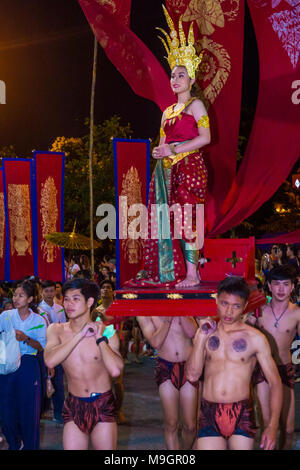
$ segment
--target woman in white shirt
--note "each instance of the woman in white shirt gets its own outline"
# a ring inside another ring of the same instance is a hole
[[[2,431],[9,445],[9,450],[17,450],[21,448],[29,450],[39,450],[40,438],[40,398],[41,376],[39,364],[36,356],[38,351],[42,351],[46,343],[46,324],[42,317],[33,311],[33,300],[35,296],[35,285],[27,280],[17,285],[13,295],[14,309],[3,312],[0,316],[0,330],[8,315],[15,330],[16,338],[19,342],[21,357],[20,367],[14,372],[6,375],[0,375],[0,401],[2,424]]]

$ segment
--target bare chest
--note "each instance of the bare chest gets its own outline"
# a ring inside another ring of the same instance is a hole
[[[279,319],[278,317],[276,318],[268,312],[259,318],[258,325],[261,330],[267,334],[269,334],[278,342],[282,342],[291,341],[294,337],[296,333],[297,323],[293,316],[287,316],[284,318]]]
[[[251,345],[250,339],[246,336],[239,334],[230,336],[227,338],[222,338],[217,334],[209,336],[206,346],[206,357],[207,361],[229,361],[235,363],[246,363],[254,357],[254,351]]]
[[[70,354],[65,361],[65,366],[70,366],[78,370],[81,368],[98,367],[102,362],[102,357],[100,349],[96,344],[94,337],[90,337],[82,339],[78,345],[74,349]],[[65,340],[67,339],[69,335],[65,335]]]

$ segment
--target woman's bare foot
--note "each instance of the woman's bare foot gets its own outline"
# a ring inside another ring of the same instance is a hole
[[[197,264],[192,263],[186,260],[187,271],[186,272],[186,278],[182,281],[176,284],[175,287],[178,288],[187,288],[194,287],[200,284],[201,277],[197,268]]]
[[[175,285],[176,288],[188,288],[198,286],[200,283],[200,276],[193,277],[187,276],[184,280]]]

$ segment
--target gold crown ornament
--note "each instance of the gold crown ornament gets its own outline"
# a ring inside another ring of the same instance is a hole
[[[182,24],[182,15],[180,16],[178,25],[179,39],[178,39],[176,30],[173,22],[166,8],[162,5],[169,29],[170,29],[170,35],[161,28],[155,28],[162,32],[165,36],[166,40],[159,36],[159,38],[162,42],[168,55],[167,59],[171,69],[177,66],[184,66],[186,69],[190,79],[194,79],[197,68],[201,62],[204,51],[198,56],[194,47],[194,41],[193,22],[190,24],[187,41]]]

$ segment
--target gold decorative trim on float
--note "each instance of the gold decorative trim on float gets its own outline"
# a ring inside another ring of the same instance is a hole
[[[26,252],[32,256],[32,238],[30,208],[31,210],[30,199],[30,195],[29,186],[25,184],[21,185],[15,184],[8,184],[8,207],[9,217],[10,239],[10,244],[11,256],[17,251],[17,256],[25,256]]]
[[[58,210],[57,203],[57,189],[53,177],[48,177],[45,182],[41,184],[41,196],[40,203],[41,223],[43,242],[42,240],[41,246],[43,257],[49,263],[53,263],[57,255],[57,248],[46,240],[45,236],[49,234],[57,231]]]
[[[137,294],[130,293],[126,293],[128,294],[124,294],[123,293],[122,298],[129,300],[135,299],[139,297],[138,296]]]
[[[169,299],[175,300],[182,299],[183,299],[183,296],[180,294],[174,293],[170,293],[172,294],[168,294],[165,296]]]

